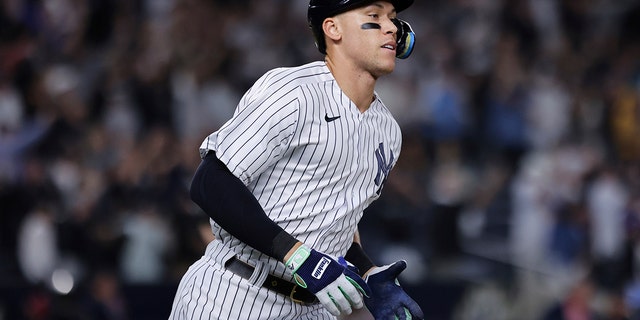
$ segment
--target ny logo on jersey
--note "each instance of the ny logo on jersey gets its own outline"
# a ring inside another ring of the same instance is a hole
[[[380,194],[383,186],[387,178],[389,173],[392,168],[392,166],[394,159],[393,151],[390,150],[390,158],[388,161],[385,155],[385,151],[383,143],[380,143],[378,149],[376,149],[375,154],[377,160],[378,166],[378,170],[376,176],[374,180],[376,186],[378,186],[377,194]]]

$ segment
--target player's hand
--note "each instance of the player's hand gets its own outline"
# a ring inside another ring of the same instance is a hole
[[[376,320],[399,319],[399,320],[418,319],[424,319],[424,314],[419,306],[401,287],[397,279],[398,275],[406,268],[406,262],[401,260],[389,265],[372,268],[364,278],[370,288],[372,293],[369,297],[365,297],[365,303],[368,309]]]
[[[302,245],[300,246],[286,263],[287,267],[292,270],[295,280],[299,286],[306,288],[310,291],[315,294],[319,301],[331,313],[336,316],[352,314],[352,308],[359,309],[364,307],[363,294],[368,297],[371,293],[367,285],[361,277],[338,262],[329,256]]]

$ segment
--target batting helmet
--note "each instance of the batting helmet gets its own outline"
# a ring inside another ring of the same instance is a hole
[[[308,22],[314,36],[316,45],[318,49],[321,53],[326,54],[326,45],[322,28],[322,24],[325,19],[350,10],[359,7],[363,6],[375,0],[310,0],[308,11]],[[406,58],[411,52],[415,41],[415,37],[409,25],[401,20],[397,19],[400,24],[399,32],[406,30],[410,31],[409,36],[398,37],[398,45],[399,47],[398,58]],[[396,12],[401,12],[413,4],[414,0],[387,0],[394,5]],[[398,27],[398,22],[394,22]]]

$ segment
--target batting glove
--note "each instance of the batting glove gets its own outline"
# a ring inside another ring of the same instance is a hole
[[[406,268],[406,262],[401,260],[392,264],[373,268],[364,278],[370,288],[372,294],[365,298],[365,303],[368,309],[376,320],[380,320],[397,319],[401,320],[418,319],[424,319],[423,312],[417,303],[412,299],[408,295],[402,288],[397,279],[398,275]]]
[[[335,316],[352,314],[352,308],[359,309],[364,306],[363,295],[368,296],[372,293],[368,286],[360,276],[347,268],[329,256],[302,245],[294,253],[286,263],[287,267],[292,271],[296,282],[301,287],[306,288],[313,293],[328,311]]]

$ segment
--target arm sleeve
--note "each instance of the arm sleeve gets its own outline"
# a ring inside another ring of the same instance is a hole
[[[261,252],[279,260],[283,261],[286,254],[298,241],[268,217],[257,200],[240,179],[233,175],[227,168],[216,156],[215,152],[209,152],[203,159],[195,173],[191,184],[190,193],[191,199],[202,208],[205,213],[224,229],[236,238]]]

